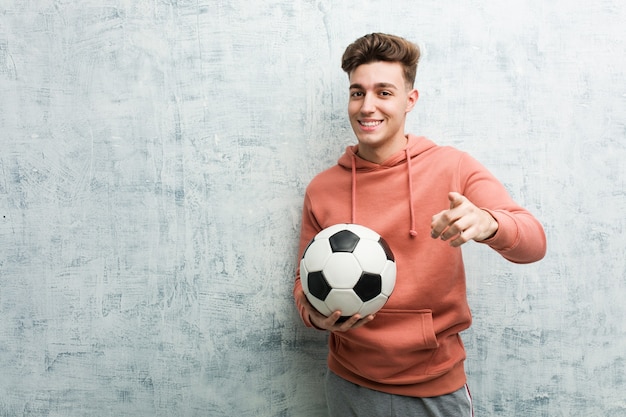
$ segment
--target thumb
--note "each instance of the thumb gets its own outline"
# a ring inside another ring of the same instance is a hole
[[[460,205],[465,201],[465,197],[461,194],[457,192],[449,192],[448,194],[448,198],[450,202],[450,209],[452,209],[459,206]]]

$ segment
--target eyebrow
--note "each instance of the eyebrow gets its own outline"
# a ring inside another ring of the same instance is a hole
[[[380,88],[387,88],[398,89],[395,85],[391,83],[382,82],[380,83],[376,83],[373,87]],[[362,85],[357,83],[350,85],[350,89],[364,89]]]

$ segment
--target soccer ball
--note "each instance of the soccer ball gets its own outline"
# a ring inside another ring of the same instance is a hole
[[[394,255],[385,240],[376,232],[364,226],[355,224],[337,224],[321,230],[310,242],[304,252],[300,264],[300,273],[302,286],[307,299],[321,314],[328,316],[339,309],[343,313],[339,321],[344,321],[358,312],[363,317],[376,312],[383,307],[394,289],[396,277],[396,267]]]

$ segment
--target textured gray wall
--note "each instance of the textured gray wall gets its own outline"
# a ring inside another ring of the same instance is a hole
[[[536,213],[546,227],[550,252],[541,263],[525,266],[511,265],[477,244],[466,245],[469,293],[476,324],[464,334],[469,356],[467,367],[478,416],[626,416],[626,221],[626,3],[617,0],[597,2],[575,0],[504,2],[499,0],[452,2],[287,0],[265,1],[65,0],[1,1],[0,15],[0,416],[295,416],[325,416],[321,383],[326,349],[324,335],[304,328],[295,315],[291,295],[302,194],[312,175],[333,163],[352,138],[346,118],[347,81],[338,64],[345,45],[369,31],[387,31],[418,41],[425,51],[416,82],[422,96],[409,120],[409,130],[468,151],[500,177],[515,198]]]

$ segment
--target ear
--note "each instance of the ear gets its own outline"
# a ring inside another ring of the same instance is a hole
[[[417,89],[413,88],[408,94],[407,96],[407,100],[406,113],[409,113],[414,107],[419,97],[419,93]]]

